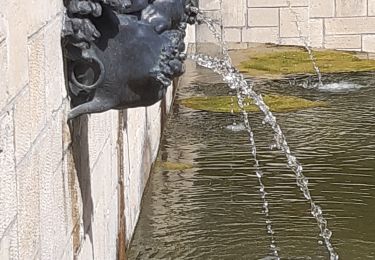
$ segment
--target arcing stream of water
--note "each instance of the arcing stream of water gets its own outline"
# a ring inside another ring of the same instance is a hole
[[[260,163],[257,157],[257,149],[255,141],[254,134],[251,127],[248,114],[245,108],[245,104],[246,100],[244,95],[241,94],[240,88],[236,87],[230,80],[227,82],[230,87],[236,91],[237,95],[237,102],[243,116],[245,130],[248,132],[249,142],[251,146],[251,152],[253,156],[255,169],[256,169],[256,175],[258,179],[260,195],[262,199],[263,203],[263,212],[265,216],[266,221],[267,233],[270,237],[270,247],[271,253],[274,259],[279,260],[279,254],[274,235],[274,232],[272,226],[272,221],[270,215],[269,204],[267,199],[267,195],[266,188],[264,184],[262,179],[263,173],[260,167]],[[206,23],[210,30],[214,35],[214,36],[221,44],[221,50],[224,57],[223,64],[232,64],[231,59],[228,51],[227,44],[225,44],[224,35],[215,28],[214,21],[209,18],[203,18],[202,21]],[[231,105],[233,111],[233,103]]]
[[[339,257],[334,248],[331,242],[332,232],[328,229],[327,221],[324,217],[321,207],[315,203],[311,196],[308,184],[308,180],[303,173],[303,168],[296,157],[292,153],[288,144],[285,136],[271,111],[265,103],[261,95],[259,95],[253,90],[252,85],[245,80],[243,75],[238,72],[234,67],[229,56],[227,47],[221,33],[217,31],[211,20],[202,17],[201,20],[208,24],[209,28],[220,42],[221,48],[223,49],[224,59],[215,58],[201,54],[194,54],[190,56],[198,64],[211,70],[221,75],[230,88],[236,90],[238,99],[238,104],[243,113],[246,127],[248,131],[250,143],[253,146],[252,151],[257,169],[259,169],[259,161],[257,160],[255,143],[253,134],[248,120],[247,113],[243,108],[243,101],[250,97],[263,113],[265,117],[263,123],[269,125],[274,132],[274,139],[276,147],[286,156],[288,166],[295,174],[297,184],[307,201],[309,201],[311,209],[311,214],[316,220],[320,230],[320,234],[328,251],[331,260],[337,260]],[[269,220],[269,213],[267,200],[264,197],[263,202],[266,207],[265,212],[268,222]],[[269,222],[269,232],[272,237],[271,249],[275,245],[271,223]],[[257,171],[257,175],[262,188],[261,171]],[[274,255],[278,260],[278,252],[275,246],[274,251]],[[267,193],[263,190],[262,198]]]
[[[299,37],[302,41],[304,45],[304,48],[307,50],[308,54],[318,78],[318,86],[316,87],[321,87],[323,86],[322,75],[318,66],[310,44],[309,37],[303,35],[303,32],[301,26],[302,22],[299,17],[298,13],[292,8],[292,3],[288,0],[287,3],[288,3],[288,7],[290,11],[295,17],[295,22],[299,36]]]

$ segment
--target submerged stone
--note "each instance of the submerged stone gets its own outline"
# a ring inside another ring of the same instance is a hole
[[[194,168],[192,164],[183,163],[179,162],[174,162],[166,161],[168,162],[161,161],[157,161],[155,167],[157,170],[164,171],[181,171],[190,169]]]
[[[303,74],[315,74],[312,62],[307,51],[303,48],[279,46],[266,46],[256,50],[251,48],[247,50],[233,51],[232,56],[243,57],[238,60],[238,64],[240,71],[251,76],[266,77],[276,77],[284,75]],[[358,72],[371,71],[375,71],[375,60],[363,59],[355,53],[351,52],[328,50],[313,50],[313,54],[319,68],[322,73]]]
[[[237,102],[235,97],[227,96],[207,96],[203,97],[195,97],[184,99],[177,101],[181,104],[185,106],[196,110],[200,110],[214,112],[230,113],[232,110],[236,113],[240,112]],[[267,95],[263,97],[265,102],[269,107],[272,112],[290,112],[310,108],[323,107],[328,105],[328,102],[318,101],[313,101],[297,97],[292,96],[274,95]],[[245,101],[245,109],[249,112],[258,112],[259,108],[250,99]]]

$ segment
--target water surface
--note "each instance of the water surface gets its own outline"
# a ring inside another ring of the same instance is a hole
[[[252,156],[250,152],[247,133],[240,128],[227,127],[241,122],[240,115],[234,115],[197,111],[175,105],[165,131],[160,154],[160,160],[193,164],[194,168],[182,171],[154,171],[145,194],[143,209],[128,255],[130,259],[265,259],[269,254],[269,241]],[[282,127],[291,148],[304,166],[304,174],[309,178],[311,194],[316,202],[321,205],[333,233],[332,242],[342,259],[375,259],[375,74],[368,73],[359,75],[343,74],[323,78],[324,83],[332,84],[320,89],[303,87],[304,78],[257,82],[255,89],[259,93],[274,93],[297,96],[316,100],[329,101],[330,107],[304,110],[296,112],[275,114]],[[283,155],[275,150],[271,152],[272,136],[270,129],[262,125],[263,115],[254,112],[250,117],[256,140],[258,155],[264,175],[263,180],[266,187],[271,219],[277,245],[282,259],[328,259],[328,255],[319,237],[319,230],[309,211],[310,207],[297,187],[294,174],[288,169]],[[228,95],[227,87],[220,83],[215,75],[202,68],[186,75],[191,81],[183,83],[177,94],[178,98],[200,95]]]

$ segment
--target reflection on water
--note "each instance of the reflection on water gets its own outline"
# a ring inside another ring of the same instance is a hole
[[[160,158],[165,161],[174,161],[193,164],[195,168],[177,172],[154,172],[144,199],[143,211],[129,252],[129,259],[267,259],[269,242],[265,229],[265,222],[257,179],[248,145],[248,137],[246,132],[228,128],[235,120],[240,127],[238,116],[226,114],[203,112],[175,106],[164,136]],[[335,78],[323,78],[326,83],[343,81],[363,86],[354,90],[328,91],[302,88],[300,82],[306,78],[259,82],[257,91],[263,93],[276,93],[328,101],[329,107],[279,114],[277,116],[291,147],[304,166],[305,175],[309,178],[311,192],[316,202],[323,208],[333,234],[332,241],[342,259],[375,259],[375,85],[374,74],[356,76],[345,74]],[[294,174],[286,167],[284,157],[277,151],[270,151],[272,132],[261,124],[262,114],[255,113],[250,115],[257,143],[258,155],[263,172],[272,223],[281,259],[329,259],[324,246],[317,242],[319,232],[315,221],[309,213],[310,208],[296,186]],[[227,94],[227,88],[221,84],[207,85],[210,74],[204,70],[195,71],[194,80],[179,90],[178,96]]]

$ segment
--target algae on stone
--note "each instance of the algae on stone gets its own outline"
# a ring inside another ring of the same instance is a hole
[[[191,164],[182,163],[178,162],[162,161],[157,161],[155,167],[157,170],[166,171],[181,171],[193,168],[193,165]]]
[[[248,74],[254,76],[304,74],[314,74],[315,72],[311,61],[307,51],[301,48],[272,47],[274,51],[258,52],[252,52],[250,49],[247,55],[248,59],[240,63],[240,71]],[[355,55],[355,53],[350,52],[326,50],[321,50],[317,51],[313,51],[314,56],[318,66],[322,73],[356,72],[371,71],[375,71],[375,60],[362,59]]]
[[[237,113],[241,111],[238,106],[235,98],[230,96],[206,96],[204,97],[195,97],[184,99],[177,101],[181,104],[185,106],[196,110],[200,110],[214,112],[219,112],[228,113],[232,111]],[[272,112],[288,112],[295,111],[303,109],[319,107],[327,106],[327,102],[317,101],[313,101],[291,96],[273,95],[267,95],[263,97],[265,102],[269,107]],[[259,108],[255,105],[254,105],[252,100],[246,100],[245,110],[249,112],[258,112]]]

